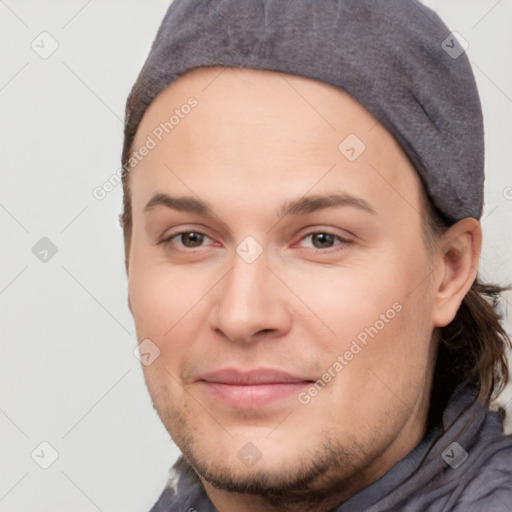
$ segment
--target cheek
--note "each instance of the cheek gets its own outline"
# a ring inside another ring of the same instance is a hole
[[[201,294],[200,280],[195,272],[188,272],[184,275],[183,269],[177,267],[173,268],[143,254],[139,256],[135,251],[131,266],[129,282],[129,295],[134,319],[139,339],[144,338],[150,338],[156,342],[163,339],[168,332],[174,328],[181,318],[185,317],[187,313]]]
[[[325,364],[334,361],[338,355],[350,350],[358,353],[352,357],[360,363],[352,366],[383,367],[388,375],[397,370],[402,376],[423,367],[428,349],[431,327],[429,323],[432,306],[429,292],[428,265],[416,254],[407,254],[408,264],[403,263],[404,254],[389,252],[371,262],[361,262],[357,266],[341,268],[319,268],[310,273],[303,272],[299,275],[288,274],[288,283],[294,283],[294,289],[307,305],[302,321],[310,332],[314,324],[325,336],[316,336],[318,347],[326,356]]]
[[[165,416],[170,403],[177,404],[183,399],[183,390],[180,384],[182,369],[190,355],[191,340],[201,338],[199,330],[205,323],[198,318],[201,313],[202,298],[206,295],[205,278],[193,272],[184,272],[182,268],[172,268],[167,265],[159,264],[149,258],[145,260],[134,258],[129,281],[129,293],[138,342],[148,339],[158,347],[159,352],[157,358],[149,365],[141,364],[147,386],[154,403],[165,424]]]
[[[171,265],[163,258],[157,258],[142,251],[134,251],[129,281],[129,295],[139,343],[148,337],[161,350],[157,362],[164,365],[175,377],[194,352],[195,342],[205,338],[208,311],[211,306],[211,290],[219,278],[219,271],[204,265],[191,266],[181,265]],[[154,371],[152,365],[142,369],[149,374]]]
[[[377,328],[381,330],[397,320],[398,310],[402,308],[408,289],[408,277],[394,268],[392,264],[378,264],[374,262],[357,262],[357,264],[335,267],[313,267],[309,269],[283,270],[283,280],[287,282],[304,305],[300,309],[304,312],[300,317],[304,323],[316,323],[318,328],[327,334],[326,340],[336,340],[337,343],[352,339],[362,332],[364,337],[365,329],[377,323]]]

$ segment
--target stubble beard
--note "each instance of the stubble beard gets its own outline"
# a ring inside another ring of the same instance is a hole
[[[267,510],[278,509],[283,512],[318,510],[329,510],[322,507],[323,503],[330,504],[329,508],[344,501],[366,485],[364,470],[380,453],[368,459],[359,445],[353,440],[346,445],[336,441],[326,432],[318,446],[311,447],[297,456],[292,467],[285,467],[280,470],[271,472],[263,467],[265,454],[252,468],[243,467],[240,461],[242,471],[237,473],[237,469],[224,464],[219,460],[212,460],[207,453],[200,453],[202,443],[198,442],[198,434],[194,429],[193,422],[180,410],[165,410],[170,416],[161,419],[175,443],[180,449],[185,460],[181,462],[195,474],[199,484],[204,487],[201,481],[203,479],[217,489],[229,493],[251,496],[268,505]]]

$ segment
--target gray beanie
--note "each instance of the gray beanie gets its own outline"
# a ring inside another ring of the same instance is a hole
[[[127,163],[135,134],[145,111],[158,94],[187,71],[202,66],[241,67],[285,72],[329,83],[347,92],[369,110],[395,137],[416,168],[431,199],[449,225],[465,217],[481,218],[483,204],[484,158],[483,122],[480,102],[473,74],[462,44],[436,14],[416,0],[174,0],[164,17],[146,61],[129,95],[126,110],[123,164]]]

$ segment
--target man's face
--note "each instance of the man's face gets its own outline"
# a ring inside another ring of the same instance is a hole
[[[143,371],[155,408],[173,439],[204,480],[231,491],[245,489],[277,496],[281,491],[319,493],[344,481],[347,489],[359,487],[383,474],[417,444],[424,433],[433,357],[430,267],[421,229],[421,183],[411,164],[388,132],[362,106],[346,94],[326,84],[295,76],[258,70],[202,68],[182,76],[152,103],[139,127],[133,149],[157,142],[130,175],[133,229],[129,259],[129,298],[139,341],[149,338],[160,350],[160,356]],[[157,193],[190,200],[165,205],[161,200],[144,210]],[[180,114],[167,135],[161,126],[178,108]],[[198,102],[193,108],[181,108],[191,96]],[[204,202],[210,209],[192,208]]]

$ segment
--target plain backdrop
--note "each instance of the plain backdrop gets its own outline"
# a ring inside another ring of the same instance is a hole
[[[120,185],[100,201],[91,193],[119,168],[125,99],[143,63],[169,1],[159,0],[60,0],[0,0],[0,134],[1,177],[0,220],[2,228],[0,290],[2,332],[0,360],[0,430],[1,434],[0,503],[1,511],[148,511],[161,492],[178,451],[156,415],[145,386],[139,361],[132,353],[136,345],[133,322],[127,306],[127,284],[123,262],[122,233],[118,223],[122,197]],[[467,50],[480,89],[485,118],[487,171],[483,222],[484,246],[480,272],[484,280],[512,284],[512,171],[512,0],[433,0],[426,3],[438,11],[451,29],[458,32],[470,44]],[[512,299],[508,293],[504,324],[511,335]],[[509,389],[503,396],[504,403],[512,400]]]

